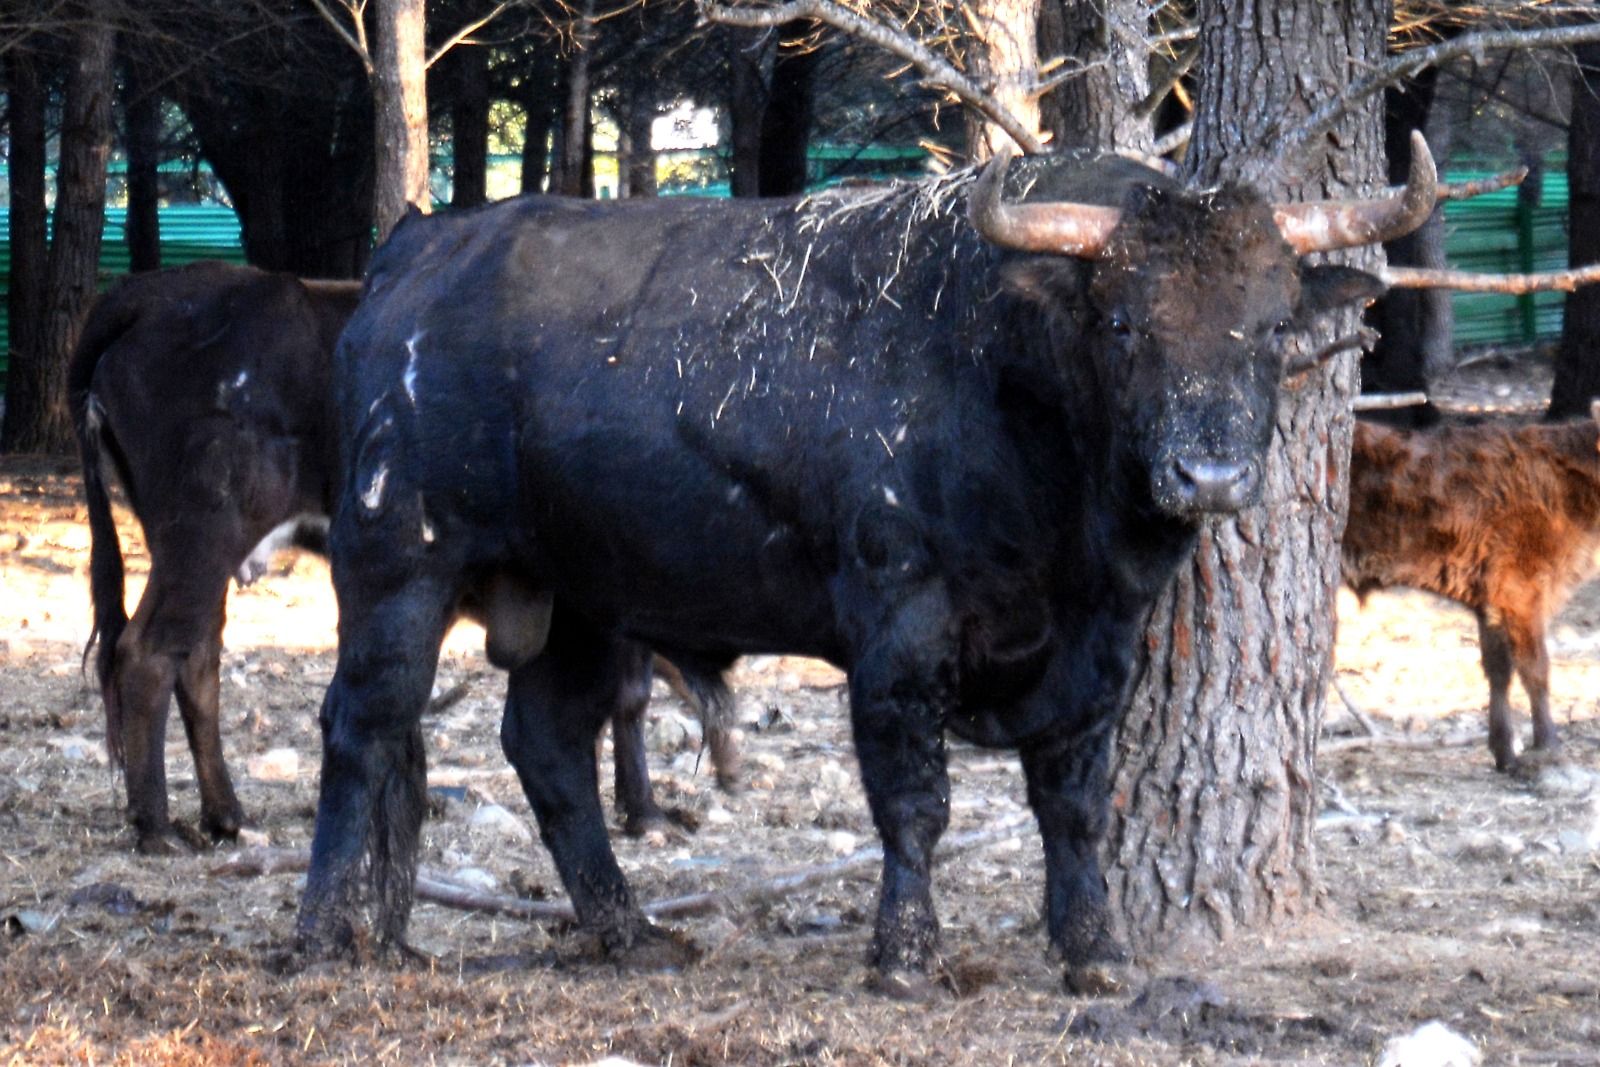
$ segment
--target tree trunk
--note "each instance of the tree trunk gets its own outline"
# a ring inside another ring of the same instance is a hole
[[[0,450],[14,451],[33,438],[44,411],[43,384],[29,361],[39,349],[36,339],[42,324],[47,263],[46,218],[46,92],[39,55],[25,46],[17,46],[4,56],[9,124],[10,275],[8,292],[9,344],[4,426],[0,433]]]
[[[813,120],[813,80],[820,56],[820,51],[804,45],[813,29],[809,22],[795,21],[780,27],[766,103],[761,120],[758,173],[758,190],[760,196],[781,196],[799,194],[805,190],[807,182],[807,157]]]
[[[1052,147],[1149,152],[1153,145],[1153,126],[1149,116],[1139,116],[1135,109],[1150,92],[1149,67],[1144,49],[1131,45],[1126,35],[1115,32],[1114,26],[1140,27],[1145,23],[1145,0],[1044,0],[1039,21],[1040,52],[1046,59],[1065,58],[1065,69],[1079,71],[1040,100],[1041,122],[1052,133]]]
[[[431,209],[428,181],[428,144],[424,2],[420,0],[377,0],[374,88],[377,155],[375,222],[380,243],[412,204],[424,213]]]
[[[658,113],[650,79],[640,79],[628,91],[625,106],[623,147],[624,163],[621,169],[621,197],[651,197],[657,195],[656,156],[652,142],[654,122]]]
[[[584,0],[574,31],[574,51],[567,66],[565,100],[557,172],[560,188],[553,181],[551,189],[563,195],[588,198],[593,195],[593,185],[584,181],[589,148],[591,63],[594,40],[594,0]]]
[[[161,98],[150,85],[138,63],[130,61],[126,66],[126,98],[127,210],[125,231],[130,257],[130,270],[134,272],[157,270],[161,265],[159,218],[159,169],[161,150]]]
[[[760,164],[763,117],[765,112],[768,81],[767,67],[770,56],[770,38],[765,32],[731,29],[725,31],[730,69],[728,107],[730,130],[729,178],[731,195],[735,197],[755,197],[761,194]]]
[[[1600,262],[1600,44],[1585,44],[1574,49],[1577,64],[1572,76],[1572,113],[1569,129],[1568,154],[1569,211],[1569,262],[1573,267]],[[1600,397],[1600,286],[1586,286],[1566,295],[1563,326],[1548,417],[1557,418],[1587,414],[1591,398]]]
[[[452,180],[451,207],[459,209],[480,205],[486,202],[490,96],[488,80],[488,51],[485,47],[462,44],[455,47],[450,56],[456,75],[456,92],[451,108]]]
[[[76,34],[64,101],[55,210],[48,257],[43,321],[23,359],[11,368],[13,374],[28,376],[32,410],[18,413],[9,447],[21,451],[67,452],[75,446],[67,400],[66,379],[68,362],[89,306],[97,293],[98,263],[104,219],[107,164],[110,148],[114,32],[106,20],[85,16]]]
[[[1225,940],[1236,930],[1255,929],[1314,908],[1318,897],[1313,841],[1315,753],[1332,653],[1339,539],[1346,511],[1351,398],[1357,381],[1353,357],[1343,356],[1286,391],[1264,481],[1263,503],[1234,519],[1206,525],[1195,555],[1154,610],[1142,649],[1142,674],[1113,758],[1113,814],[1106,865],[1112,898],[1136,950],[1169,952],[1175,943]],[[1195,133],[1188,159],[1199,185],[1274,169],[1246,161],[1284,128],[1383,60],[1388,4],[1377,0],[1296,0],[1268,5],[1255,0],[1200,0],[1202,43]],[[1349,193],[1332,176],[1382,183],[1381,117],[1375,104],[1344,120],[1330,137],[1316,139],[1317,159],[1288,161],[1287,172],[1307,174],[1296,188],[1265,188],[1268,195]],[[1356,328],[1359,315],[1349,310],[1318,332],[1313,345]],[[1371,263],[1376,253],[1364,251],[1349,258]]]
[[[1032,88],[1038,77],[1038,48],[1037,35],[1041,0],[978,0],[963,9],[969,24],[970,44],[966,74],[992,94],[1023,125],[1036,132],[1040,130],[1040,107]],[[999,147],[1013,142],[1004,131],[971,112],[967,118],[968,159],[978,161],[991,157]]]
[[[555,66],[537,55],[530,64],[530,70],[521,87],[521,102],[524,110],[525,136],[521,160],[520,191],[525,194],[541,192],[551,172],[551,133],[556,124],[557,102],[560,86]]]
[[[1380,341],[1361,363],[1363,390],[1371,392],[1426,391],[1430,382],[1447,370],[1453,361],[1453,314],[1450,293],[1445,290],[1392,289],[1376,302],[1368,314],[1369,322],[1380,331]],[[1438,69],[1431,66],[1401,87],[1392,88],[1385,93],[1385,136],[1389,182],[1403,182],[1410,163],[1409,133],[1426,127],[1435,91]],[[1442,208],[1418,231],[1384,245],[1388,261],[1396,265],[1444,268],[1444,220]],[[1388,421],[1421,426],[1438,420],[1438,412],[1431,404],[1396,410]]]

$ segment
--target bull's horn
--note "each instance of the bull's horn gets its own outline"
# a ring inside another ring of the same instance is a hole
[[[1371,199],[1344,201],[1326,201],[1275,205],[1273,210],[1277,224],[1286,241],[1299,254],[1365,245],[1394,239],[1413,231],[1429,218],[1437,198],[1437,171],[1426,142],[1420,132],[1411,133],[1411,164],[1406,186],[1390,195]]]
[[[1120,209],[1075,203],[1005,204],[1000,197],[1005,173],[1015,153],[1011,145],[1004,146],[982,171],[969,196],[969,219],[985,240],[1001,247],[1022,251],[1092,258],[1099,255],[1121,216]]]

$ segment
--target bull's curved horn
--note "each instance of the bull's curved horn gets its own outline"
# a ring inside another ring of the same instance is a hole
[[[1078,203],[1006,204],[1001,201],[1001,190],[1005,173],[1015,153],[1014,147],[1007,145],[1001,149],[980,174],[969,196],[969,220],[985,239],[1001,247],[1022,251],[1092,258],[1098,256],[1121,217],[1120,209]]]
[[[1429,218],[1437,198],[1437,170],[1425,140],[1419,131],[1411,133],[1411,162],[1406,187],[1392,194],[1372,199],[1344,201],[1325,201],[1274,205],[1273,211],[1278,226],[1286,241],[1299,254],[1358,246],[1395,239],[1414,230]]]

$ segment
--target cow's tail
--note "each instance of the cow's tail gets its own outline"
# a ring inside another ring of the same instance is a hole
[[[91,313],[69,368],[69,399],[82,465],[84,490],[91,537],[90,574],[93,627],[83,653],[84,662],[97,645],[96,670],[106,715],[108,753],[115,768],[123,764],[122,715],[114,684],[114,670],[118,640],[129,622],[124,607],[125,577],[121,546],[104,477],[108,464],[122,467],[118,446],[105,421],[105,413],[91,389],[94,370],[104,352],[125,332],[134,317],[108,297]]]
[[[726,792],[736,792],[740,786],[740,756],[737,743],[732,733],[735,718],[733,699],[725,679],[728,662],[699,658],[674,652],[669,660],[660,656],[655,658],[655,667],[681,699],[695,710],[702,727],[702,733],[719,787]]]

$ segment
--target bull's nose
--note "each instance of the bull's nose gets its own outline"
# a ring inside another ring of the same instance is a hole
[[[1257,465],[1248,461],[1209,460],[1178,458],[1174,462],[1178,492],[1188,508],[1201,511],[1223,512],[1236,511],[1250,502],[1256,488],[1257,478]]]

